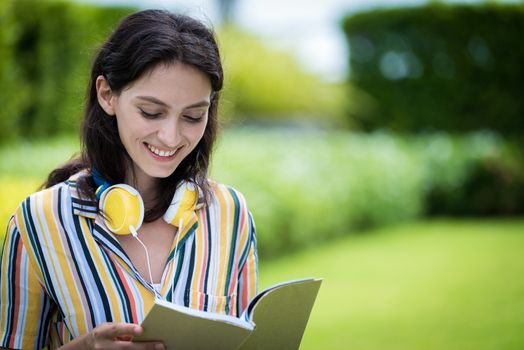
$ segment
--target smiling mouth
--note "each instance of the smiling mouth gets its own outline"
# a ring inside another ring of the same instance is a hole
[[[157,156],[165,158],[168,158],[174,156],[177,152],[179,148],[171,150],[161,150],[147,143],[144,143],[149,150],[151,152]]]

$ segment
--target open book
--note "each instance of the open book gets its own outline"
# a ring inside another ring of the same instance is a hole
[[[321,279],[309,278],[284,282],[265,289],[254,297],[248,305],[240,318],[196,310],[157,299],[154,305],[141,324],[145,331],[139,336],[133,341],[162,340],[169,350],[177,349],[222,349],[226,350],[237,349],[298,349],[312,308],[322,281]]]

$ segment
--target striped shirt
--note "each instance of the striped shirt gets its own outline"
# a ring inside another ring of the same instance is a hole
[[[156,298],[201,310],[239,316],[256,293],[257,285],[257,254],[254,222],[243,197],[238,191],[224,185],[212,183],[212,198],[207,205],[195,210],[191,220],[177,233],[164,269],[159,292],[141,276],[114,236],[106,228],[100,215],[96,215],[96,203],[80,198],[76,185],[77,174],[67,181],[31,195],[21,205],[10,219],[0,258],[0,347],[19,349],[56,348],[106,322],[122,322],[141,323]]]

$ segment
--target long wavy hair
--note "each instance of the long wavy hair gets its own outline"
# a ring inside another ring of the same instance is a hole
[[[218,124],[217,114],[220,92],[223,85],[223,71],[219,52],[213,31],[200,22],[190,17],[161,10],[145,10],[130,15],[124,19],[99,49],[92,65],[85,106],[84,117],[81,129],[81,151],[79,156],[51,172],[43,186],[47,188],[64,181],[78,171],[96,169],[106,181],[112,184],[121,183],[125,181],[127,165],[132,161],[120,139],[117,127],[116,119],[107,115],[97,101],[96,80],[98,76],[103,75],[114,93],[118,94],[125,88],[159,65],[180,62],[194,67],[205,74],[210,80],[212,91],[207,124],[202,138],[193,151],[182,161],[173,174],[159,181],[159,193],[154,205],[145,212],[145,221],[150,222],[162,216],[169,206],[178,183],[183,180],[195,182],[204,192],[206,199],[210,193],[207,177],[210,156],[216,137]],[[95,201],[95,186],[91,176],[85,176],[78,180],[77,185],[82,196]]]

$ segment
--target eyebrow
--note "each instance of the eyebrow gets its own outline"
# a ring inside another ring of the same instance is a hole
[[[166,103],[152,96],[137,96],[136,99],[138,99],[153,103],[167,108],[171,108]],[[184,108],[186,109],[190,108],[203,107],[208,107],[210,104],[210,102],[206,100],[202,100],[204,101],[197,102],[186,107]]]

